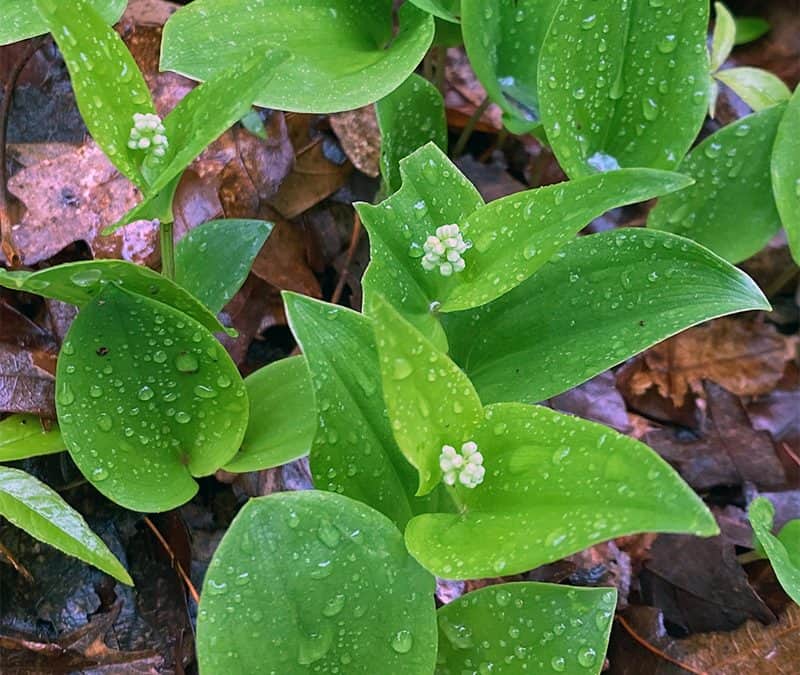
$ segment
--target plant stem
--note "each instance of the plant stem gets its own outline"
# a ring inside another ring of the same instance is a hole
[[[437,52],[438,60],[437,58],[436,77],[436,85],[443,97],[446,93],[446,74],[447,48],[444,46],[439,46]]]
[[[490,104],[490,100],[488,95],[473,113],[467,122],[452,152],[452,156],[455,160],[462,154],[478,122]]]
[[[171,280],[175,279],[175,258],[173,232],[173,222],[159,222],[160,236],[160,248],[162,263],[162,275]]]

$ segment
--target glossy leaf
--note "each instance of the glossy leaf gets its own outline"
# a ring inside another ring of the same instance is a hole
[[[372,297],[369,313],[373,319],[385,399],[397,443],[408,460],[419,472],[419,494],[427,494],[442,480],[442,473],[439,466],[439,456],[444,445],[460,446],[470,440],[469,432],[483,417],[482,405],[468,378],[443,352],[439,352],[423,335],[407,322],[379,295]]]
[[[425,271],[421,266],[422,244],[441,224],[463,223],[468,215],[484,204],[476,189],[435,144],[429,143],[400,162],[402,188],[377,206],[361,203],[355,205],[369,234],[371,257],[363,282],[366,307],[374,293],[380,293],[424,334],[440,346],[446,345],[444,334],[431,309],[431,302],[444,297],[456,280]]]
[[[795,261],[800,265],[800,87],[795,92],[780,122],[776,136],[771,159],[771,179],[773,192],[780,218],[785,228],[791,251]]]
[[[441,19],[455,23],[459,22],[461,0],[410,0],[410,2],[425,11]]]
[[[59,494],[29,474],[15,468],[0,466],[0,515],[35,538],[91,565],[129,585],[133,583],[127,571],[103,542],[90,528],[81,515],[66,503]]]
[[[520,0],[514,3],[501,0],[462,0],[462,29],[466,50],[475,73],[493,101],[503,109],[506,124],[513,126],[514,133],[523,133],[537,126],[540,119],[537,65],[547,29],[559,4],[559,0]]]
[[[142,201],[123,215],[120,219],[104,228],[101,234],[108,235],[113,233],[119,228],[134,222],[142,220],[156,221],[168,223],[173,221],[172,202],[182,175],[178,175],[165,187],[157,192],[144,195]]]
[[[330,493],[307,491],[277,494],[249,501],[239,512],[218,547],[205,578],[198,617],[197,647],[200,670],[209,673],[331,673],[366,674],[378,671],[400,675],[427,675],[434,670],[437,635],[433,579],[406,552],[401,535],[390,521],[364,504]]]
[[[696,495],[664,460],[642,443],[600,425],[555,412],[547,408],[514,403],[499,403],[485,408],[485,421],[470,432],[484,458],[485,481],[473,489],[458,485],[452,490],[461,510],[455,514],[427,513],[411,519],[404,533],[409,551],[430,571],[445,578],[468,579],[520,573],[567,556],[602,541],[639,532],[684,532],[706,537],[719,532],[714,518]]]
[[[473,249],[465,254],[467,266],[452,284],[447,294],[440,298],[442,312],[468,309],[495,300],[535,273],[560,248],[587,224],[610,209],[642,201],[683,188],[691,184],[691,180],[678,174],[646,169],[623,169],[517,193],[491,203],[467,216],[463,226],[464,237],[473,243]]]
[[[571,178],[617,166],[674,169],[694,140],[704,120],[709,98],[709,61],[705,44],[708,21],[708,0],[678,0],[669,3],[638,0],[599,3],[594,0],[563,0],[549,29],[539,62],[539,93],[542,118],[547,136],[562,167]]]
[[[453,359],[468,373],[484,403],[503,401],[539,402],[567,390],[688,327],[725,314],[756,309],[770,309],[765,297],[749,277],[701,246],[668,233],[635,229],[622,229],[574,239],[532,277],[498,300],[475,310],[450,314],[443,317]]]
[[[56,404],[62,434],[70,454],[86,478],[102,493],[126,508],[142,511],[162,511],[181,506],[197,492],[197,485],[192,476],[207,476],[231,460],[240,446],[248,421],[248,403],[245,386],[226,351],[203,326],[187,315],[147,297],[132,294],[108,284],[93,302],[83,307],[68,332],[58,360]]]
[[[290,111],[323,113],[354,109],[380,99],[405,81],[422,59],[433,39],[434,23],[432,16],[408,3],[400,9],[400,25],[397,34],[393,33],[391,0],[337,0],[321,3],[316,0],[197,0],[174,14],[165,25],[160,68],[198,79],[207,79],[242,60],[250,50],[286,49],[293,57],[279,67],[274,78],[255,99],[259,105]]]
[[[753,110],[757,112],[774,105],[788,101],[791,96],[791,92],[782,80],[768,71],[757,68],[740,67],[723,70],[716,73],[715,77],[729,87]]]
[[[305,359],[298,356],[280,360],[260,369],[245,379],[250,405],[249,421],[240,452],[225,466],[226,471],[235,472],[255,471],[282,465],[309,453],[317,428],[317,419],[314,396]]]
[[[257,220],[224,219],[207,222],[191,230],[175,247],[175,281],[202,302],[215,314],[219,312],[243,285],[256,256],[271,233],[273,223]]]
[[[724,5],[720,2],[715,2],[714,6],[716,18],[712,38],[710,66],[711,72],[715,72],[724,64],[731,52],[735,43],[736,25],[734,18]]]
[[[0,422],[0,462],[5,462],[61,452],[65,449],[58,427],[53,423],[49,423],[51,428],[45,429],[42,421],[37,415],[23,414],[11,415]]]
[[[376,103],[375,108],[381,135],[381,173],[390,193],[394,192],[401,187],[400,161],[427,143],[433,142],[446,153],[447,147],[447,126],[443,98],[439,91],[432,83],[413,73],[409,78],[394,91]]]
[[[369,320],[361,314],[291,293],[284,293],[288,321],[308,363],[318,416],[318,430],[311,448],[310,463],[315,487],[341,493],[363,502],[387,515],[402,529],[413,514],[434,507],[448,509],[446,495],[435,493],[425,499],[414,498],[418,482],[416,472],[406,460],[394,440],[382,396],[380,372],[374,337]]]
[[[748,511],[749,519],[758,542],[768,557],[777,577],[786,593],[796,602],[800,604],[800,539],[798,532],[797,525],[800,521],[791,521],[785,525],[777,537],[772,534],[773,521],[775,510],[773,505],[767,498],[759,497],[750,504]]]
[[[165,277],[143,266],[120,260],[96,260],[63,264],[35,272],[0,270],[0,286],[16,290],[20,290],[69,303],[81,307],[92,301],[109,284],[117,285],[132,293],[156,300],[173,307],[190,316],[212,332],[225,330],[216,317],[199,301],[184,289]]]
[[[683,161],[678,170],[695,179],[695,184],[683,190],[661,198],[648,217],[648,227],[672,232],[694,239],[735,264],[760,250],[780,227],[780,219],[771,194],[770,175],[770,156],[777,129],[786,106],[776,106],[741,119],[706,138]]]
[[[32,10],[30,0],[3,0],[2,9],[2,22],[0,22],[0,46],[20,41],[46,33],[50,30],[47,23],[36,9]],[[89,0],[89,4],[102,18],[106,23],[113,24],[122,16],[128,0]]]
[[[617,592],[612,588],[580,588],[550,584],[530,582],[526,583],[509,583],[482,588],[462,596],[438,610],[439,646],[436,675],[461,675],[466,672],[503,673],[522,672],[539,673],[582,673],[596,675],[601,671],[615,611]]]
[[[748,17],[735,17],[736,29],[735,45],[745,44],[757,40],[771,30],[769,22],[760,17],[746,16]]]
[[[135,113],[155,113],[153,102],[141,72],[121,38],[95,10],[89,0],[71,0],[67,3],[56,0],[35,0],[35,5],[56,41],[68,67],[75,96],[83,119],[93,138],[116,167],[140,188],[146,189],[148,183],[142,171],[142,164],[146,154],[139,150],[132,150],[127,147]]]

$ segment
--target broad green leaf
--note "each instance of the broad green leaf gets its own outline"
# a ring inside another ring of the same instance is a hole
[[[749,519],[758,542],[765,552],[781,585],[786,592],[795,602],[800,603],[800,537],[798,536],[797,521],[787,523],[777,537],[772,534],[773,521],[775,510],[772,502],[765,498],[759,497],[750,504],[748,511]]]
[[[0,30],[0,46],[20,41],[46,33],[51,29],[36,9],[31,7],[31,0],[2,0]],[[89,4],[102,18],[106,23],[113,24],[122,16],[128,0],[89,0]]]
[[[286,49],[294,57],[278,68],[275,77],[255,99],[260,106],[289,111],[326,113],[354,109],[382,98],[402,83],[421,61],[433,38],[434,22],[432,16],[408,3],[400,9],[400,24],[397,33],[393,31],[391,0],[197,0],[173,15],[164,28],[160,67],[197,79],[208,79],[226,68],[241,62],[251,50]]]
[[[672,234],[638,229],[624,229],[581,237],[570,242],[532,277],[498,300],[475,310],[450,314],[443,317],[453,359],[467,372],[485,403],[504,401],[538,402],[563,392],[688,327],[725,314],[756,309],[770,309],[765,297],[749,277],[701,246]]]
[[[724,5],[720,2],[715,2],[714,5],[716,19],[712,39],[710,65],[710,69],[713,74],[724,64],[731,52],[735,43],[736,25],[734,18]]]
[[[780,122],[772,151],[771,164],[771,176],[772,188],[777,209],[785,229],[794,260],[800,264],[800,86],[792,97]]]
[[[361,503],[330,493],[310,491],[278,494],[249,501],[237,515],[215,552],[204,582],[198,617],[197,648],[200,671],[211,674],[236,673],[320,673],[430,675],[435,667],[437,636],[433,578],[406,553],[401,534],[388,519]]]
[[[377,206],[361,203],[355,205],[369,234],[371,258],[363,280],[366,307],[373,293],[380,293],[425,335],[442,347],[446,344],[443,331],[431,308],[431,302],[444,297],[457,280],[426,271],[421,267],[422,243],[441,225],[463,222],[468,215],[484,204],[476,189],[437,146],[430,142],[400,162],[402,186],[397,192]]]
[[[271,233],[273,223],[257,220],[224,219],[207,222],[191,230],[177,245],[175,251],[175,281],[205,304],[216,315],[242,286],[247,277],[253,261]]]
[[[245,379],[250,405],[249,421],[240,452],[223,468],[231,472],[256,471],[285,464],[309,453],[317,428],[317,415],[307,365],[303,357],[298,356],[281,360],[260,369]]]
[[[789,100],[791,96],[791,91],[781,79],[769,72],[758,68],[744,67],[738,67],[717,72],[715,77],[733,90],[753,111],[757,112],[769,107]]]
[[[616,588],[580,588],[533,582],[496,585],[473,591],[438,609],[439,641],[436,675],[461,675],[465,673],[582,673],[596,675],[602,670],[616,604]]]
[[[709,64],[705,41],[708,22],[708,0],[600,2],[593,0],[563,0],[550,27],[540,56],[538,77],[541,114],[547,136],[561,165],[569,176],[575,177],[610,168],[629,167],[674,168],[694,141],[705,117],[709,98]]]
[[[564,557],[605,540],[641,532],[684,532],[706,537],[718,533],[716,522],[702,502],[666,462],[642,443],[597,424],[555,412],[547,408],[514,403],[500,403],[485,408],[485,421],[472,430],[472,439],[484,457],[485,481],[473,489],[459,485],[451,489],[460,508],[457,514],[426,513],[411,519],[404,534],[409,551],[430,571],[445,578],[468,579],[520,573]]]
[[[164,188],[155,193],[144,195],[142,201],[112,224],[105,227],[102,231],[103,236],[114,233],[119,228],[134,222],[142,220],[156,221],[170,223],[174,220],[172,209],[173,199],[182,175],[177,175]]]
[[[433,142],[444,151],[448,150],[447,125],[442,95],[431,82],[413,73],[407,80],[391,93],[376,103],[375,108],[381,135],[381,173],[390,193],[397,191],[401,186],[400,161],[429,142]]]
[[[485,88],[489,97],[503,109],[506,123],[514,125],[514,133],[523,133],[537,126],[540,119],[537,64],[547,29],[559,4],[559,0],[520,0],[516,3],[502,0],[462,0],[462,30],[466,50],[475,73]]]
[[[0,466],[0,515],[35,538],[52,546],[99,569],[126,584],[134,585],[129,574],[100,538],[92,531],[81,515],[66,503],[59,494],[29,474],[15,468]]]
[[[69,303],[81,307],[92,301],[109,284],[117,285],[132,293],[156,300],[173,307],[188,315],[212,332],[225,330],[216,317],[198,300],[187,291],[165,277],[143,266],[120,260],[96,260],[63,264],[35,272],[0,270],[0,286],[16,290],[20,290]]]
[[[786,107],[779,105],[748,116],[714,133],[693,149],[678,167],[679,171],[695,179],[695,184],[683,190],[661,198],[648,217],[648,227],[673,232],[690,238],[708,247],[721,256],[735,263],[743,260],[760,250],[780,227],[780,218],[771,193],[770,176],[770,158],[777,129]]]
[[[418,482],[416,472],[399,450],[393,436],[382,395],[380,371],[372,327],[366,317],[346,309],[290,293],[284,293],[288,321],[304,353],[310,370],[318,417],[318,428],[310,453],[311,470],[316,487],[344,494],[365,503],[386,515],[402,529],[413,514],[434,507],[447,508],[447,495],[436,493],[425,499],[414,498]]]
[[[119,171],[145,191],[148,183],[143,173],[142,165],[147,154],[140,150],[131,150],[127,145],[136,113],[156,113],[151,96],[141,72],[121,38],[105,21],[88,0],[35,0],[35,9],[29,6],[28,11],[33,14],[38,10],[57,43],[68,67],[75,97],[83,119],[93,138]]]
[[[467,216],[463,226],[464,238],[472,242],[474,248],[465,254],[466,267],[441,299],[441,311],[446,312],[468,309],[495,300],[535,273],[560,248],[590,221],[613,208],[639,202],[686,187],[693,181],[678,174],[647,169],[625,169],[584,177],[558,184],[517,193],[491,203]]]
[[[735,45],[742,45],[757,40],[771,30],[769,22],[760,17],[749,17],[735,17],[736,28]]]
[[[38,416],[27,414],[17,414],[8,417],[0,422],[0,462],[5,462],[61,452],[65,449],[58,427],[53,423],[51,429],[45,429],[42,422]]]
[[[469,432],[483,417],[482,404],[468,378],[443,352],[439,352],[424,336],[405,320],[380,295],[374,295],[368,309],[373,322],[378,351],[385,400],[397,444],[408,460],[419,472],[418,494],[428,494],[442,479],[442,472],[439,466],[439,456],[444,445],[460,446],[470,440]]]
[[[240,446],[248,421],[248,401],[245,386],[224,347],[197,321],[167,305],[108,284],[92,302],[82,308],[68,332],[58,359],[56,405],[63,438],[70,454],[86,478],[102,493],[125,508],[141,511],[163,511],[178,507],[190,499],[199,488],[192,477],[209,475],[232,459]]]
[[[421,9],[441,19],[455,23],[459,22],[461,0],[409,0],[415,5]]]

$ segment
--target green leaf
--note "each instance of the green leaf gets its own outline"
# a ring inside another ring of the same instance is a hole
[[[215,314],[219,312],[243,285],[255,258],[272,231],[273,223],[257,220],[224,219],[210,221],[191,230],[177,245],[175,251],[175,281],[205,304]]]
[[[427,272],[421,267],[422,243],[441,225],[463,222],[468,215],[484,204],[476,189],[437,146],[430,142],[400,162],[402,188],[376,207],[362,202],[355,206],[369,234],[371,258],[363,280],[366,307],[373,293],[381,293],[397,308],[402,308],[403,316],[410,321],[425,335],[442,347],[446,344],[444,334],[430,307],[432,301],[444,297],[455,280]]]
[[[120,260],[96,260],[63,264],[35,272],[18,271],[10,272],[0,268],[0,286],[15,290],[19,290],[58,300],[82,307],[91,301],[109,284],[117,285],[132,293],[156,300],[173,307],[188,315],[212,332],[225,330],[216,317],[198,300],[187,291],[165,277],[143,266]]]
[[[625,169],[584,177],[558,184],[517,193],[491,203],[467,216],[463,226],[464,239],[473,242],[473,249],[465,254],[466,268],[451,285],[446,295],[437,299],[441,301],[441,311],[446,312],[468,309],[495,300],[532,275],[551,258],[553,254],[587,224],[610,209],[642,201],[683,188],[691,184],[692,180],[675,173],[643,169]],[[434,271],[425,274],[439,275]]]
[[[483,418],[483,411],[481,402],[467,377],[445,354],[441,352],[399,314],[379,295],[374,295],[368,310],[373,322],[377,344],[384,395],[395,438],[402,452],[419,473],[419,486],[417,494],[428,494],[442,479],[442,472],[439,466],[439,456],[444,445],[458,446],[469,440],[469,430]]]
[[[305,359],[298,356],[280,360],[260,369],[245,379],[250,405],[249,421],[240,452],[223,468],[231,472],[255,471],[282,465],[309,453],[317,428],[317,419],[314,396]]]
[[[757,112],[769,107],[789,100],[791,96],[791,91],[781,79],[769,72],[758,68],[744,67],[723,70],[716,73],[715,77],[733,90],[752,110]]]
[[[713,74],[724,64],[731,52],[735,43],[736,29],[736,24],[734,18],[724,5],[720,2],[714,2],[716,20],[713,32],[711,50],[710,69]]]
[[[291,293],[284,293],[287,316],[292,330],[306,357],[315,394],[318,417],[318,430],[311,448],[310,465],[316,487],[344,494],[367,504],[386,515],[402,529],[413,514],[433,507],[449,509],[447,496],[437,492],[424,499],[414,498],[417,484],[416,472],[401,453],[393,437],[382,396],[380,371],[373,332],[368,318],[352,311]]]
[[[461,0],[410,0],[410,2],[425,11],[441,19],[454,23],[459,22]]]
[[[641,532],[684,532],[706,537],[719,532],[714,519],[698,497],[666,462],[642,443],[597,424],[560,414],[546,408],[515,403],[500,403],[485,408],[486,420],[470,432],[484,458],[485,482],[472,489],[459,485],[452,489],[460,510],[457,514],[426,513],[411,519],[404,534],[409,551],[430,571],[447,579],[469,579],[520,573],[564,557],[605,540]],[[444,408],[450,401],[440,401]]]
[[[27,414],[17,414],[8,417],[0,422],[0,462],[5,462],[61,452],[65,449],[58,427],[53,423],[51,429],[45,429],[42,422],[38,416]]]
[[[800,265],[800,87],[793,95],[779,124],[772,151],[771,164],[771,178],[773,194],[780,218],[786,230],[790,248],[795,261]]]
[[[552,673],[556,672],[598,674],[602,668],[613,619],[617,594],[614,588],[581,588],[531,582],[501,584],[473,591],[438,609],[439,647],[436,675],[459,675],[476,672],[493,673]]]
[[[448,150],[447,126],[443,98],[439,91],[431,82],[413,73],[407,80],[391,93],[376,103],[375,107],[381,136],[381,173],[390,193],[398,190],[401,186],[400,161],[404,158],[429,142],[433,142],[444,151]]]
[[[545,36],[560,0],[521,0],[512,3],[501,0],[462,0],[462,30],[466,50],[475,73],[491,99],[503,109],[506,122],[515,124],[514,133],[523,133],[537,126],[540,119],[537,64]]]
[[[594,0],[563,0],[549,29],[539,61],[539,93],[542,118],[548,139],[561,165],[569,176],[575,177],[610,168],[629,167],[674,168],[694,141],[705,117],[709,98],[708,54],[705,45],[708,16],[708,0],[678,0],[668,3],[637,0],[598,3]]]
[[[773,143],[786,106],[780,105],[746,117],[714,133],[693,149],[677,170],[695,179],[695,184],[683,190],[661,198],[648,217],[648,227],[672,232],[694,239],[735,264],[760,250],[780,227],[780,218],[771,193],[770,176],[770,159]]]
[[[145,195],[140,203],[126,213],[117,221],[103,229],[101,233],[105,235],[113,234],[119,228],[134,222],[142,220],[157,221],[167,223],[173,222],[172,202],[182,175],[178,175],[164,188],[158,192]]]
[[[437,635],[433,579],[406,552],[401,535],[390,521],[365,505],[335,494],[308,491],[277,494],[249,501],[238,514],[217,548],[204,582],[198,618],[197,651],[201,671],[209,673],[391,673],[395,675],[428,675],[434,671]]]
[[[84,306],[71,326],[58,359],[56,405],[63,438],[72,457],[86,478],[102,493],[125,508],[142,511],[163,511],[182,505],[197,492],[197,485],[192,477],[210,475],[233,457],[243,440],[248,418],[248,401],[245,386],[227,352],[200,323],[173,308],[149,298],[132,294],[110,283],[90,304]]]
[[[569,389],[690,326],[725,314],[756,309],[770,309],[767,300],[749,277],[704,248],[688,240],[666,233],[636,229],[622,229],[574,239],[527,281],[499,299],[476,310],[451,314],[442,317],[453,359],[468,373],[484,402],[521,401],[535,404]]]
[[[281,48],[289,51],[293,58],[278,68],[275,79],[263,88],[256,101],[259,105],[288,111],[326,113],[354,109],[382,98],[402,83],[421,61],[433,38],[435,22],[429,14],[409,4],[400,9],[400,25],[397,34],[393,33],[392,0],[337,0],[321,3],[317,0],[197,0],[174,14],[164,28],[160,68],[198,79],[207,79],[242,60],[250,50]]]
[[[0,24],[0,46],[20,41],[46,33],[50,30],[47,23],[36,10],[32,10],[30,0],[3,0],[2,13],[3,20]],[[128,0],[89,0],[89,4],[102,18],[106,23],[113,24],[122,16]]]
[[[757,40],[768,32],[771,28],[769,22],[760,17],[746,17],[735,17],[736,28],[735,45],[742,45]]]
[[[759,497],[750,504],[748,514],[753,530],[758,542],[764,550],[782,587],[795,602],[800,603],[800,539],[797,528],[798,521],[790,521],[776,538],[771,532],[775,510],[773,505],[767,498]]]
[[[126,570],[104,543],[90,528],[80,514],[73,509],[53,490],[29,474],[15,468],[0,466],[0,515],[35,538],[52,546],[99,569],[126,584],[134,585]]]
[[[137,186],[145,190],[148,183],[142,171],[142,164],[147,154],[140,150],[131,150],[127,145],[136,113],[156,113],[151,96],[141,72],[121,38],[106,22],[87,0],[72,0],[66,3],[55,0],[35,0],[35,5],[56,41],[68,67],[75,96],[83,119],[93,138],[116,167]]]

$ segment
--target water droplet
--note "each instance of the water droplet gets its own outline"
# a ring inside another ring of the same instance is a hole
[[[343,609],[345,602],[345,596],[342,594],[337,594],[328,600],[323,608],[322,613],[325,616],[330,618],[339,614]]]
[[[152,399],[155,394],[153,390],[149,386],[145,385],[146,386],[142,386],[138,392],[137,397],[142,401],[146,401]]]
[[[318,536],[321,542],[330,548],[334,548],[338,546],[341,537],[340,533],[329,520],[323,519],[320,523],[318,531]]]
[[[82,288],[87,288],[96,284],[102,277],[102,272],[98,269],[84,269],[86,270],[81,270],[74,273],[70,276],[70,281],[75,285]]]
[[[211,399],[217,397],[217,391],[210,387],[203,385],[196,385],[193,390],[195,395],[200,398],[207,399]]]
[[[187,373],[193,373],[198,371],[199,367],[199,363],[195,355],[187,352],[182,352],[175,358],[175,366],[180,372]]]
[[[98,467],[91,471],[91,479],[96,482],[102,481],[107,479],[109,474],[105,468],[101,467]]]
[[[579,649],[577,658],[580,665],[584,667],[591,667],[595,663],[597,655],[596,651],[592,648],[587,646]]]
[[[410,631],[406,630],[401,630],[396,633],[391,642],[391,646],[394,651],[400,654],[404,654],[409,652],[413,645],[413,637]]]
[[[673,34],[667,34],[658,44],[658,49],[661,53],[666,54],[672,53],[676,49],[677,45],[677,35]]]
[[[165,362],[167,359],[167,353],[162,350],[157,350],[153,355],[153,361],[160,364]]]
[[[59,404],[66,406],[70,405],[75,401],[75,396],[73,391],[68,383],[64,382],[61,386],[59,390],[58,396],[58,400]]]
[[[562,672],[565,670],[566,664],[564,657],[560,656],[554,656],[551,660],[551,668],[557,672]]]
[[[107,432],[111,430],[113,426],[113,422],[111,417],[105,413],[101,413],[98,418],[97,423],[98,427],[103,431]]]
[[[103,390],[100,386],[95,384],[90,386],[89,393],[90,397],[95,398],[100,398],[103,394]]]
[[[191,421],[192,418],[190,414],[183,411],[180,411],[175,414],[175,421],[181,424],[186,424]]]
[[[412,365],[404,358],[396,358],[393,363],[392,375],[394,379],[399,380],[405,379],[411,375],[413,371]]]

